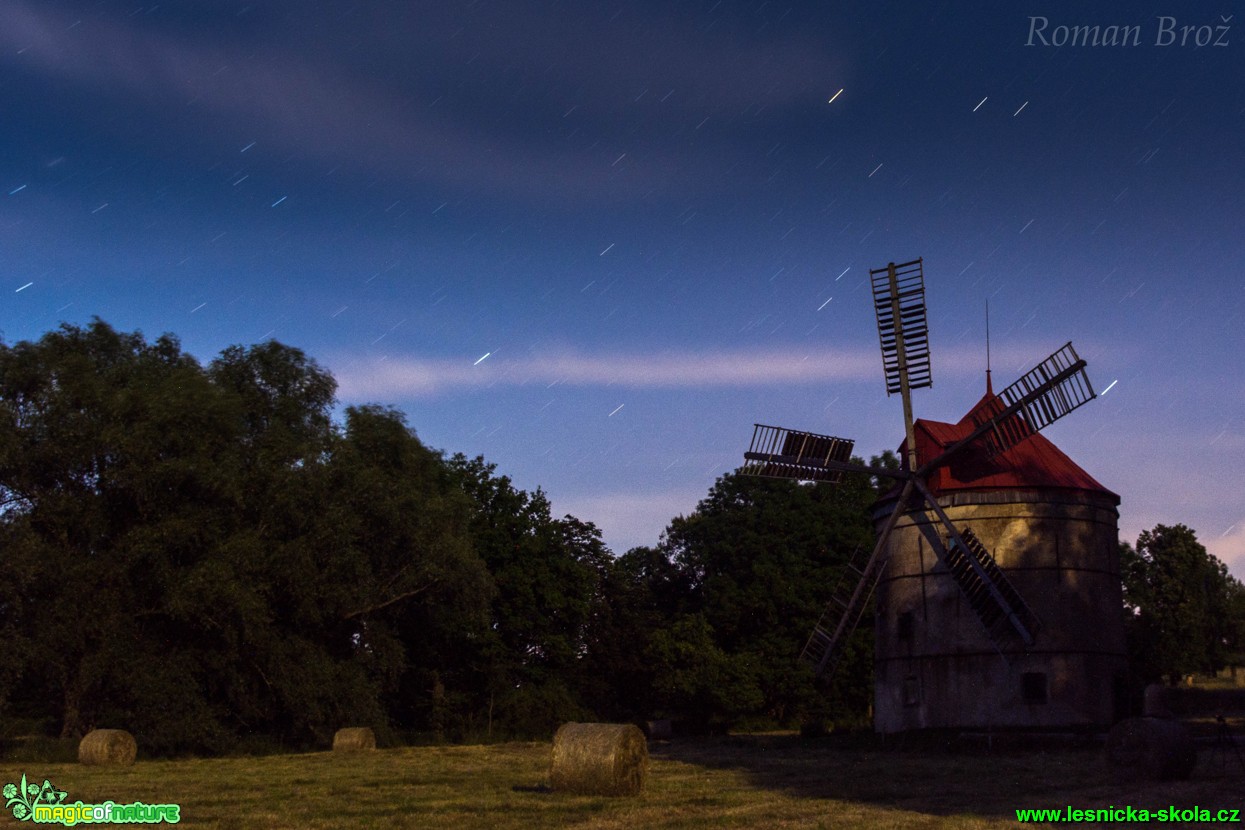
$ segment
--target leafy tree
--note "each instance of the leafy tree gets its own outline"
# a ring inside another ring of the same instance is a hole
[[[652,547],[637,547],[607,562],[602,574],[600,596],[588,633],[588,650],[585,668],[585,692],[590,705],[600,718],[615,721],[645,720],[657,716],[667,716],[670,702],[677,697],[671,688],[658,689],[663,662],[655,644],[680,617],[690,594],[690,583],[662,550]]]
[[[252,470],[268,463],[277,467],[311,462],[324,452],[334,432],[331,413],[336,387],[334,378],[299,350],[272,340],[246,348],[237,345],[226,348],[209,366],[209,375],[215,385],[231,394],[235,401],[244,443]]]
[[[651,662],[658,668],[653,681],[653,692],[666,709],[677,712],[694,731],[723,729],[731,723],[761,711],[766,704],[765,693],[756,675],[765,668],[754,663],[761,657],[754,651],[729,654],[718,643],[713,629],[703,613],[680,615],[654,632],[646,651]]]
[[[867,511],[876,493],[865,476],[848,476],[839,486],[813,486],[730,474],[720,478],[692,515],[673,519],[665,534],[662,547],[688,581],[687,613],[702,616],[718,649],[734,663],[730,680],[731,700],[718,700],[717,716],[728,721],[751,715],[783,722],[798,720],[820,706],[809,669],[796,658],[828,599],[828,593],[851,551],[872,544],[872,531]],[[872,676],[867,672],[845,678],[837,694],[863,706]],[[702,703],[688,698],[681,703],[687,710],[703,711]],[[707,670],[712,677],[715,654],[706,650]],[[680,672],[680,666],[662,664],[662,672]]]
[[[473,505],[470,533],[475,549],[487,565],[496,587],[488,629],[474,646],[473,662],[481,673],[476,680],[476,708],[486,710],[485,727],[517,735],[544,735],[560,722],[589,716],[583,704],[582,684],[589,624],[600,597],[599,584],[610,557],[595,526],[569,516],[554,520],[547,497],[540,490],[530,493],[515,488],[508,477],[495,475],[495,465],[456,454],[449,463]]]
[[[15,694],[55,708],[63,737],[80,734],[104,716],[111,701],[147,707],[152,721],[210,741],[214,733],[192,671],[166,647],[177,622],[161,617],[175,571],[205,557],[237,496],[215,461],[236,440],[231,414],[192,358],[182,355],[176,340],[167,335],[148,345],[139,334],[119,334],[98,319],[85,329],[65,325],[36,342],[0,346],[0,498],[5,506],[0,532],[5,553],[5,583],[18,586],[5,606],[5,626],[29,646]],[[138,662],[151,663],[145,671],[134,671]]]
[[[371,638],[362,625],[392,607],[431,595],[446,600],[461,596],[479,612],[493,589],[483,563],[472,549],[468,533],[470,506],[440,455],[423,446],[398,411],[373,406],[347,408],[344,435],[334,446],[317,503],[332,531],[341,538],[334,541],[338,572],[334,576],[338,619],[348,622],[350,643],[367,645]]]
[[[1228,582],[1228,593],[1224,623],[1224,660],[1229,666],[1245,666],[1245,584],[1230,576]]]
[[[140,334],[120,334],[97,319],[87,328],[66,325],[35,342],[0,346],[0,542],[6,554],[0,582],[0,629],[11,642],[0,688],[19,715],[54,717],[66,738],[100,725],[125,725],[152,751],[223,750],[244,734],[264,734],[299,746],[322,740],[343,723],[387,724],[386,702],[409,672],[412,637],[400,627],[420,607],[455,608],[482,626],[493,587],[468,537],[472,506],[441,456],[422,446],[398,413],[373,406],[347,409],[344,430],[331,423],[334,380],[301,352],[277,343],[227,349],[206,371],[167,334],[149,345]]]
[[[871,467],[889,470],[899,470],[903,467],[901,460],[896,453],[888,449],[884,451],[879,455],[871,457],[869,463]],[[881,498],[897,486],[896,479],[881,475],[871,476],[871,482],[877,498]]]
[[[1223,666],[1231,654],[1240,652],[1242,644],[1242,585],[1229,575],[1225,565],[1207,552],[1197,540],[1194,531],[1183,525],[1160,525],[1139,535],[1136,548],[1121,544],[1121,559],[1127,631],[1134,668],[1146,679],[1165,677],[1172,682],[1189,673],[1215,670]]]
[[[257,698],[267,704],[281,732],[295,742],[325,741],[334,729],[350,721],[385,727],[401,696],[403,679],[414,672],[437,669],[421,646],[422,638],[443,631],[446,624],[462,623],[464,632],[481,623],[493,587],[468,537],[470,506],[440,455],[424,447],[397,411],[372,406],[347,408],[344,431],[330,440],[322,459],[287,468],[280,475],[280,498],[255,517],[264,530],[269,629],[279,642],[258,660],[272,659],[276,674],[265,673],[271,686]],[[289,665],[278,643],[298,644],[298,666]],[[412,619],[424,623],[413,630]]]

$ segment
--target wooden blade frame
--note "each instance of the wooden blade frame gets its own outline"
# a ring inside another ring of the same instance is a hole
[[[1001,575],[988,574],[976,558],[970,555],[965,558],[989,593],[991,599],[1006,616],[1010,624],[1027,648],[1034,645],[1037,628],[1041,625],[1037,617],[1010,585],[1001,588],[999,584]],[[912,482],[944,528],[955,545],[968,552],[969,543],[955,526],[923,482],[917,477],[913,477]],[[950,568],[948,552],[940,545],[933,545],[936,555]]]
[[[922,466],[916,473],[923,478],[936,468],[945,464],[952,455],[981,440],[989,457],[996,457],[1097,396],[1085,372],[1086,362],[1078,356],[1070,341],[1001,393],[993,406],[973,414],[975,427],[968,435]]]
[[[928,331],[923,276],[923,259],[919,259],[898,265],[891,263],[885,268],[870,270],[875,309],[888,395],[901,391],[905,372],[909,389],[932,387]]]
[[[750,448],[744,455],[747,462],[742,470],[745,474],[788,479],[839,483],[844,471],[871,472],[870,468],[849,463],[854,441],[846,439],[766,425],[756,424]]]
[[[820,636],[828,637],[828,642],[814,666],[815,676],[828,681],[837,665],[843,646],[855,630],[872,593],[884,570],[887,561],[886,544],[890,534],[901,515],[906,512],[905,508],[915,485],[915,479],[906,475],[906,479],[895,508],[887,519],[870,556],[861,571],[861,575],[852,594],[834,624],[833,631],[822,628],[820,622],[814,629],[810,642]],[[809,644],[805,645],[805,654],[809,649]]]
[[[873,269],[870,273],[888,396],[896,391],[901,393],[907,445],[907,463],[909,471],[915,470],[917,461],[911,393],[912,389],[932,386],[923,278],[923,259],[897,265],[892,262],[884,269]]]
[[[805,658],[815,656],[814,667],[815,676],[827,683],[837,667],[844,645],[858,626],[865,607],[884,571],[888,560],[887,545],[891,533],[900,517],[909,511],[908,503],[914,490],[918,491],[946,529],[954,544],[968,550],[969,543],[954,525],[918,477],[902,473],[905,483],[893,509],[879,534],[871,555],[859,572],[859,578],[849,600],[837,609],[829,609],[814,629],[802,653]],[[990,594],[990,599],[1000,610],[1027,648],[1033,645],[1040,622],[1011,586],[998,576],[986,573],[976,558],[970,555],[965,560],[977,573],[981,583]],[[933,547],[940,560],[951,568],[948,553],[940,542]],[[994,633],[986,627],[986,634],[994,642]],[[834,611],[832,621],[826,618]]]
[[[988,454],[992,457],[1002,453],[1096,397],[1085,370],[1086,362],[1078,356],[1070,341],[1000,393],[993,410],[974,414],[974,422],[978,425],[989,423],[992,427],[983,435]]]

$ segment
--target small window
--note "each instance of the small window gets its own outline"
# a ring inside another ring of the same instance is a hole
[[[920,700],[920,688],[918,678],[914,675],[910,675],[903,681],[903,694],[905,706],[914,706],[919,704]]]
[[[1044,704],[1048,702],[1048,682],[1046,672],[1024,672],[1022,676],[1022,698],[1025,703],[1032,704]]]
[[[910,611],[906,611],[899,614],[898,619],[898,629],[897,633],[898,639],[902,642],[911,642],[914,638],[914,614]]]

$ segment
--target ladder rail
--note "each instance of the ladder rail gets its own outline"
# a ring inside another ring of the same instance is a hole
[[[832,676],[847,640],[855,630],[887,562],[886,545],[889,535],[902,514],[915,486],[914,478],[908,477],[894,508],[879,535],[865,566],[859,570],[861,575],[849,599],[839,615],[832,631],[817,626],[805,647],[805,652],[809,652],[809,646],[821,635],[825,645],[820,656],[814,662],[815,675],[829,680]]]

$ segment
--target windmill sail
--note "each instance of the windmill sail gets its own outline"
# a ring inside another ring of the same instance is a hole
[[[746,463],[742,470],[744,474],[789,479],[837,483],[841,480],[844,466],[848,466],[855,441],[835,437],[771,426],[756,424],[750,448],[745,454]]]
[[[963,544],[954,543],[945,552],[944,561],[953,578],[993,641],[1000,646],[1007,640],[1017,639],[1025,646],[1033,646],[1040,622],[1002,572],[993,558],[970,528],[959,531]]]
[[[928,330],[923,281],[923,259],[918,259],[910,262],[870,271],[873,295],[881,346],[888,395],[902,391],[902,377],[906,372],[909,389],[932,387]]]
[[[831,597],[821,617],[815,626],[799,657],[812,665],[817,676],[832,676],[843,651],[841,645],[855,630],[876,584],[877,578],[870,579],[867,574],[869,563],[862,554],[863,549],[857,548],[842,569],[837,582],[831,591]],[[863,599],[856,604],[851,601],[861,583],[865,586]]]
[[[1096,397],[1085,370],[1086,362],[1078,356],[1069,342],[1039,364],[998,395],[996,399],[973,414],[972,419],[980,434],[988,456],[997,456]]]
[[[813,664],[816,676],[827,679],[833,675],[845,646],[858,624],[886,565],[887,540],[903,510],[915,485],[914,479],[908,478],[902,489],[895,509],[888,518],[868,559],[863,563],[859,563],[859,551],[853,554],[852,560],[846,565],[831,595],[831,599],[800,655]]]
[[[934,551],[946,567],[994,643],[1001,651],[1005,641],[1014,637],[1025,647],[1033,647],[1040,621],[1008,580],[993,558],[970,528],[958,530],[923,482],[916,477],[912,481],[948,533],[950,543],[945,548],[936,537],[930,540]]]

